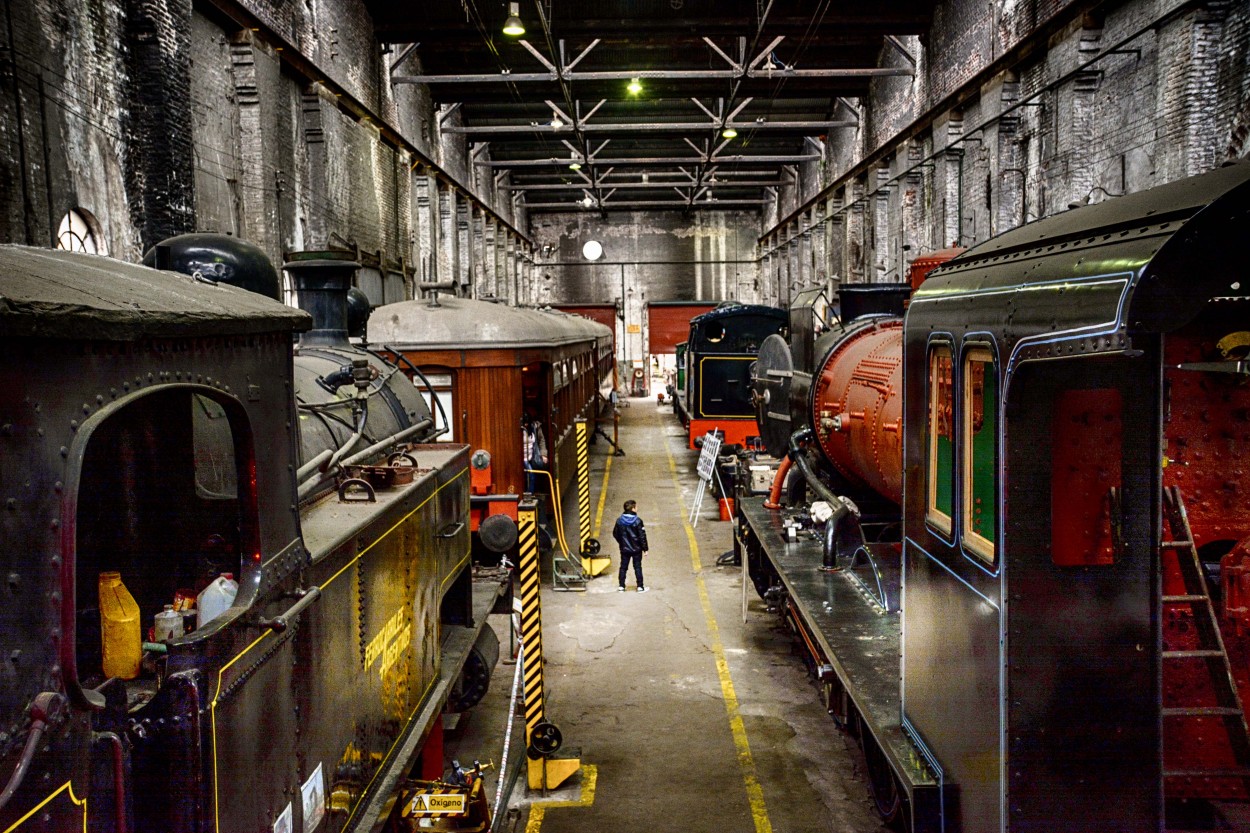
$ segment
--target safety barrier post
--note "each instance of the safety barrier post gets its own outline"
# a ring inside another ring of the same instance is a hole
[[[587,421],[579,418],[576,423],[577,474],[579,525],[579,540],[578,549],[584,574],[592,578],[603,573],[611,563],[609,558],[600,555],[600,541],[591,537],[591,520],[588,454],[588,441],[589,435]]]
[[[546,720],[544,686],[539,554],[537,527],[537,501],[526,495],[518,506],[519,571],[521,605],[521,637],[524,648],[523,661],[523,689],[528,765],[527,783],[531,789],[554,789],[580,769],[580,758],[554,758],[561,744],[561,736],[556,726]]]

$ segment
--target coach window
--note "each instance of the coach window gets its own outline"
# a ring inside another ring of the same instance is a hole
[[[927,391],[928,413],[927,424],[927,468],[928,474],[926,518],[931,525],[949,535],[952,529],[954,464],[952,373],[952,352],[949,345],[935,345],[929,350]]]
[[[995,562],[997,444],[996,435],[998,396],[998,381],[993,356],[987,348],[974,348],[965,355],[963,371],[962,446],[962,533],[966,549],[991,564]]]

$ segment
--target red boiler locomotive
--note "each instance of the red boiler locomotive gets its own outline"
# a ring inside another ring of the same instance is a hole
[[[914,294],[904,318],[880,308],[818,338],[812,353],[774,342],[762,351],[755,382],[758,402],[789,400],[785,422],[761,406],[762,433],[774,446],[782,436],[801,480],[827,506],[812,511],[800,499],[740,500],[740,528],[750,575],[804,637],[830,708],[862,741],[874,797],[883,816],[912,831],[1158,831],[1222,813],[1245,819],[1250,790],[1250,739],[1244,706],[1250,691],[1250,648],[1245,607],[1250,494],[1240,473],[1250,458],[1250,302],[1237,235],[1250,216],[1250,164],[1239,165],[1038,221],[974,248],[935,271]]]

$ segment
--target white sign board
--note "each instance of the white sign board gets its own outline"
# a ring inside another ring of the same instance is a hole
[[[701,454],[696,469],[699,476],[703,481],[710,481],[713,477],[721,443],[721,438],[714,433],[705,435]]]
[[[464,814],[466,810],[466,794],[459,794],[420,793],[414,796],[409,806],[409,814],[414,815]]]
[[[303,810],[303,827],[304,833],[312,833],[317,827],[325,815],[325,796],[323,770],[322,764],[319,762],[312,774],[301,786],[301,791]]]

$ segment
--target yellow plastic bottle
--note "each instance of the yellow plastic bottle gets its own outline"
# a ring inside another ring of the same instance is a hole
[[[104,572],[99,575],[99,596],[101,620],[103,664],[103,673],[106,678],[135,679],[139,674],[142,648],[140,615],[138,605],[124,585],[119,572]]]

